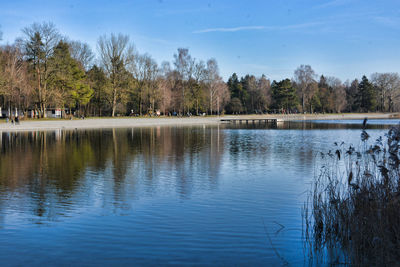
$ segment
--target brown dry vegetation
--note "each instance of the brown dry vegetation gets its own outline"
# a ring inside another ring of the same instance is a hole
[[[358,150],[351,146],[346,148],[345,144],[337,145],[337,150],[323,155],[325,164],[321,167],[320,172],[315,179],[308,200],[303,209],[303,231],[306,251],[312,262],[317,264],[321,263],[370,266],[392,266],[400,263],[400,126],[394,127],[388,131],[384,138],[379,137],[373,145],[368,144],[369,135],[365,130],[366,119],[361,136],[363,143],[362,147]]]

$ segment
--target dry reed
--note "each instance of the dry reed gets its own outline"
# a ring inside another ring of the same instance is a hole
[[[368,144],[369,136],[365,129],[366,120],[364,120],[361,136],[362,144],[360,150],[343,144],[336,144],[335,151],[322,155],[324,163],[314,181],[306,203],[303,209],[303,234],[305,249],[312,263],[317,265],[322,263],[361,266],[391,266],[400,264],[400,126],[391,128],[385,136],[377,139],[373,145]]]

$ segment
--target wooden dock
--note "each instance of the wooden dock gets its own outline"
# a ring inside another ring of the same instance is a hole
[[[258,123],[259,124],[278,124],[276,123],[281,122],[283,121],[275,118],[238,118],[230,119],[226,118],[228,119],[223,119],[219,120],[222,122],[229,123],[237,124],[236,123],[240,124],[244,123],[247,124],[251,123],[254,124]]]

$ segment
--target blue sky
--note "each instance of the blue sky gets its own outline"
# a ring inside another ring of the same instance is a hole
[[[96,43],[99,36],[113,32],[127,34],[140,53],[149,53],[160,63],[165,60],[171,61],[178,47],[189,48],[191,55],[196,58],[206,60],[212,57],[216,58],[219,64],[221,75],[226,79],[234,72],[241,76],[250,73],[258,76],[263,74],[272,79],[281,79],[292,76],[296,67],[302,64],[309,64],[319,74],[338,77],[343,80],[359,78],[364,74],[369,75],[374,72],[400,72],[400,0],[360,0],[250,1],[219,0],[221,1],[181,0],[112,1],[99,0],[95,1],[58,1],[0,0],[0,22],[3,39],[0,43],[12,43],[17,37],[22,35],[21,29],[35,22],[52,21],[62,33],[71,39],[85,41],[96,51]]]

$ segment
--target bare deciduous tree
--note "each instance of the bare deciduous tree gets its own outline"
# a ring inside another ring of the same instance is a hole
[[[167,113],[167,109],[169,111],[171,104],[172,93],[172,89],[174,84],[174,80],[171,76],[172,72],[171,67],[169,62],[162,62],[160,70],[160,74],[158,78],[158,84],[161,95],[160,108],[164,115],[168,114]]]
[[[159,71],[158,66],[155,60],[148,54],[142,55],[137,55],[135,60],[135,64],[131,70],[133,74],[136,81],[136,85],[137,95],[139,98],[139,113],[142,114],[143,110],[144,112],[146,107],[148,112],[148,110],[154,111],[156,103],[158,103],[161,99],[158,91],[159,89],[157,84]]]
[[[23,60],[23,56],[19,47],[15,45],[9,46],[5,46],[1,54],[0,54],[2,66],[0,75],[4,78],[1,86],[0,84],[0,94],[4,96],[4,101],[9,101],[8,106],[10,110],[12,105],[19,110],[24,110],[27,106],[30,99],[31,89],[28,78],[27,69],[27,63]]]
[[[199,110],[201,106],[205,106],[205,97],[204,91],[206,90],[205,81],[207,77],[207,73],[206,66],[203,60],[194,63],[193,78],[194,78],[193,83],[191,87],[191,92],[194,103],[194,106],[196,111],[196,115],[199,115]]]
[[[78,41],[70,41],[69,44],[71,57],[73,58],[80,63],[85,70],[88,71],[92,65],[93,60],[94,56],[93,52],[88,44]]]
[[[98,50],[102,66],[111,82],[111,97],[110,101],[112,108],[112,117],[114,117],[117,105],[123,99],[127,89],[127,81],[128,73],[127,69],[134,63],[135,55],[133,45],[129,43],[129,38],[127,35],[117,34],[119,35],[111,34],[110,38],[105,35],[100,37],[98,41]]]
[[[186,84],[192,77],[194,68],[194,64],[195,60],[190,56],[189,51],[188,49],[184,48],[178,48],[178,54],[174,54],[174,63],[176,70],[179,75],[182,82],[181,87],[182,92],[181,107],[182,113],[185,113],[185,90],[187,89]]]
[[[316,79],[316,75],[314,71],[311,67],[310,65],[301,65],[295,70],[294,75],[294,79],[297,85],[299,94],[301,99],[302,109],[303,113],[305,110],[305,106],[306,104],[310,104],[310,112],[312,112],[311,101],[311,100],[317,89],[317,84],[315,80]]]
[[[331,88],[333,97],[333,103],[335,112],[340,113],[343,111],[347,104],[345,87],[341,81],[341,80],[335,77],[328,77],[327,76],[326,81],[329,87]]]
[[[156,103],[160,100],[158,89],[157,79],[159,71],[158,66],[155,60],[151,58],[152,57],[147,54],[146,54],[142,56],[143,60],[142,61],[144,65],[143,70],[144,70],[145,88],[145,99],[147,103],[148,108],[152,111],[154,111],[156,107]]]
[[[209,94],[209,102],[210,114],[213,114],[214,109],[219,113],[222,108],[229,98],[229,92],[228,88],[226,84],[219,75],[219,70],[217,62],[214,58],[207,61],[207,74],[206,83],[208,88]]]
[[[261,111],[267,109],[268,107],[271,103],[271,84],[269,79],[267,79],[265,75],[263,75],[258,79],[257,84],[257,89],[258,87],[257,93],[257,108]]]
[[[400,76],[396,73],[375,73],[371,75],[371,80],[374,85],[379,93],[379,107],[381,111],[392,111],[396,103],[394,102],[399,99],[400,93]]]
[[[50,22],[48,23],[44,22],[41,24],[35,23],[30,26],[23,29],[23,32],[26,38],[21,40],[26,58],[34,73],[34,77],[36,81],[36,90],[39,108],[42,117],[46,117],[46,112],[48,97],[48,92],[47,88],[50,70],[49,69],[48,61],[52,54],[54,49],[61,37],[54,24]]]

